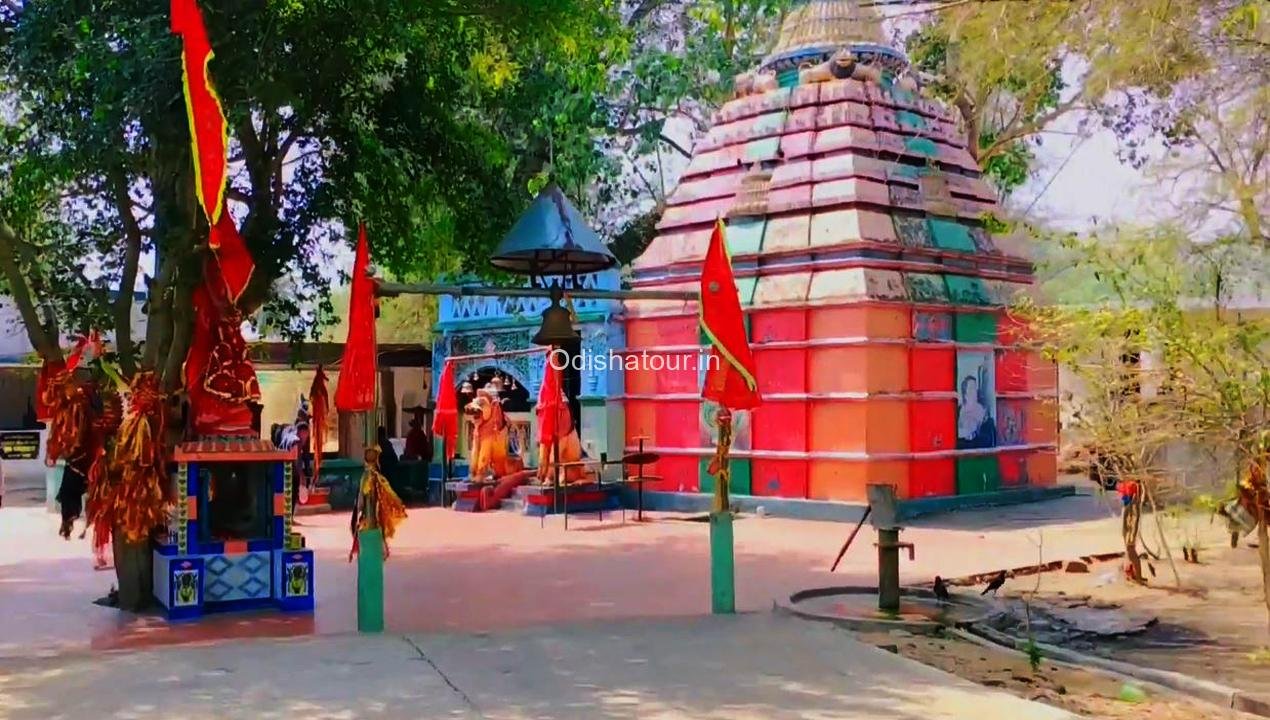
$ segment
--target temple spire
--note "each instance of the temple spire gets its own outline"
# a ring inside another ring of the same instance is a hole
[[[771,67],[784,60],[827,53],[854,43],[884,44],[881,20],[872,7],[862,8],[858,0],[803,0],[792,7],[784,18],[776,45],[763,63],[763,67]]]

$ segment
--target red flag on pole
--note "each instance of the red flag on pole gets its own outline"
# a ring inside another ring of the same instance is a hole
[[[338,410],[348,412],[368,411],[374,409],[377,366],[377,353],[374,304],[374,283],[368,272],[370,263],[368,243],[365,226],[359,228],[359,236],[352,276],[348,318],[348,334],[341,362],[335,403]]]
[[[562,386],[561,369],[552,363],[555,347],[547,356],[544,375],[535,409],[538,419],[540,443],[551,443],[556,437],[561,420],[562,400]]]
[[[209,65],[214,56],[200,9],[196,0],[171,0],[171,31],[182,38],[183,81],[195,176],[195,193],[209,225],[208,245],[214,251],[221,266],[221,274],[231,300],[237,302],[254,270],[254,263],[229,213],[225,211],[225,196],[228,174],[228,131],[222,103],[210,76]]]
[[[747,339],[739,296],[723,234],[723,222],[716,224],[704,262],[701,275],[700,324],[712,344],[712,352],[705,378],[702,397],[731,409],[750,409],[762,402],[757,388],[754,359]]]
[[[433,436],[444,438],[445,446],[446,460],[451,460],[455,456],[458,437],[458,410],[457,405],[453,363],[446,361],[436,389],[437,393],[432,430]]]
[[[227,152],[228,140],[227,125],[220,99],[211,80],[208,66],[214,56],[200,10],[195,0],[171,0],[171,31],[182,37],[185,98],[192,142],[196,183],[196,194],[210,225],[215,225],[221,216],[227,179]]]

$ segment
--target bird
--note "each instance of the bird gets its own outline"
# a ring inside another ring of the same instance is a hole
[[[950,602],[950,594],[944,581],[938,574],[934,579],[933,589],[933,593],[937,600],[942,603]]]
[[[996,575],[995,575],[982,592],[981,595],[986,595],[990,592],[996,597],[997,592],[1004,584],[1007,576],[1005,571],[1001,571]]]

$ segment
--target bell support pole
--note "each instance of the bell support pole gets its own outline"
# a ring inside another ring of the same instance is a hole
[[[552,298],[551,288],[525,287],[468,286],[437,284],[407,284],[388,282],[378,282],[375,287],[379,297],[395,297],[403,295],[447,295],[455,297],[468,296],[520,297],[531,297]],[[574,299],[641,300],[670,300],[697,301],[700,297],[697,291],[651,290],[609,290],[579,288],[567,290],[567,294]]]

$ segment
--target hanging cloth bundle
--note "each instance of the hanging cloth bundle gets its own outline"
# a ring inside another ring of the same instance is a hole
[[[48,419],[49,431],[46,443],[46,464],[51,467],[59,460],[69,460],[79,453],[88,429],[91,398],[85,386],[74,377],[88,347],[92,345],[98,357],[102,354],[100,337],[95,333],[80,339],[65,361],[45,362],[41,370],[38,383],[39,403]]]
[[[389,557],[388,541],[394,536],[397,525],[406,518],[407,512],[403,503],[391,487],[379,467],[380,448],[372,446],[365,450],[365,470],[360,486],[359,494],[352,513],[350,524],[352,543],[349,555],[349,563],[359,551],[359,531],[379,528],[383,532],[384,558]]]
[[[128,542],[141,542],[149,538],[153,530],[165,523],[167,477],[164,447],[166,406],[157,376],[152,371],[136,373],[130,385],[128,411],[120,427],[118,442],[114,454],[116,477],[110,487],[108,503],[114,519]]]

